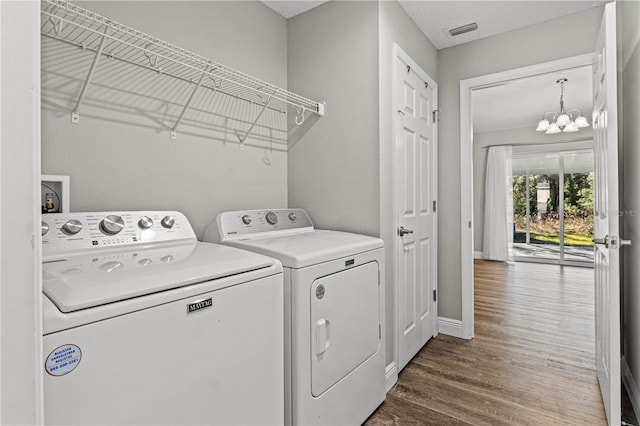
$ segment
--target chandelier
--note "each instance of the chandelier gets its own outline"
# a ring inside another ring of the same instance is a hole
[[[543,115],[542,119],[538,124],[536,131],[543,131],[547,134],[556,134],[562,132],[577,132],[580,128],[589,127],[589,124],[586,118],[582,115],[580,110],[576,109],[565,111],[563,98],[564,92],[564,83],[569,80],[565,78],[560,78],[555,82],[561,86],[560,105],[560,112],[547,112]],[[551,122],[546,118],[551,114]]]

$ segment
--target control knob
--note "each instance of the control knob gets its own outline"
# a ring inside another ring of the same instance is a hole
[[[166,216],[162,218],[161,223],[162,226],[167,229],[171,229],[175,224],[175,217],[171,216]]]
[[[153,224],[153,220],[148,216],[144,216],[140,218],[138,222],[138,227],[141,229],[150,229]]]
[[[42,236],[46,235],[50,228],[48,224],[46,222],[42,221],[41,224],[41,228]]]
[[[268,224],[273,225],[275,225],[276,224],[278,220],[277,216],[274,212],[270,211],[266,213],[265,218]]]
[[[62,225],[61,229],[64,234],[69,235],[74,235],[80,232],[83,228],[83,227],[82,223],[78,220],[74,219],[70,219]]]
[[[124,227],[124,221],[121,216],[113,215],[107,215],[100,223],[100,229],[104,234],[109,235],[115,235],[122,231]]]
[[[252,221],[251,217],[248,215],[243,215],[241,220],[245,225],[249,225]]]
[[[292,222],[294,222],[295,221],[297,217],[295,213],[296,212],[290,212],[288,215],[289,220]]]

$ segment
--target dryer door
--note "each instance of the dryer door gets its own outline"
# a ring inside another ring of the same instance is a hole
[[[319,396],[365,361],[380,349],[379,275],[377,262],[372,262],[315,280],[311,288],[311,380],[313,397]]]

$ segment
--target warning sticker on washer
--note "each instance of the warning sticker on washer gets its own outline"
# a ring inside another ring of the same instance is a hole
[[[67,344],[58,347],[51,352],[46,359],[45,368],[48,374],[55,376],[60,376],[65,375],[73,371],[80,363],[82,356],[82,352],[78,346],[71,344]]]

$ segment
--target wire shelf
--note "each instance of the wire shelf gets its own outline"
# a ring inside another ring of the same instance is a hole
[[[41,5],[41,33],[43,37],[72,46],[93,58],[89,69],[83,68],[86,74],[72,113],[72,122],[79,122],[79,109],[85,98],[87,87],[92,83],[97,70],[104,67],[101,61],[107,59],[125,66],[132,65],[144,70],[149,74],[162,76],[165,83],[163,87],[154,86],[159,97],[179,87],[185,92],[170,101],[173,105],[178,97],[182,103],[174,112],[175,123],[169,126],[173,139],[178,126],[185,116],[194,103],[204,96],[218,95],[222,99],[246,102],[246,107],[233,106],[233,110],[253,111],[254,118],[247,120],[246,116],[232,118],[245,123],[243,130],[234,129],[241,144],[269,115],[286,114],[288,104],[295,110],[295,121],[299,126],[304,120],[306,111],[324,116],[324,104],[301,96],[164,41],[135,29],[63,0],[42,0]],[[210,105],[219,108],[228,108],[232,103],[224,100]],[[238,111],[209,111],[215,114],[228,117]],[[107,69],[114,68],[108,61]],[[120,83],[126,85],[126,80]]]

